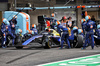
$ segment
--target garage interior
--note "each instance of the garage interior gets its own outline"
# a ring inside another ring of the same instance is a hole
[[[28,3],[31,3],[33,7],[56,7],[71,6],[79,6],[86,5],[84,6],[92,5],[90,6],[95,5],[99,5],[100,3],[100,1],[98,0],[3,0],[1,1],[3,5],[1,5],[6,7],[1,7],[0,5],[0,10],[2,11],[9,10],[16,11],[16,7],[26,7],[27,2]],[[38,25],[38,16],[47,15],[45,16],[50,17],[51,13],[57,13],[55,14],[59,16],[54,17],[57,18],[59,21],[62,17],[62,16],[66,15],[68,18],[70,14],[72,16],[72,20],[76,22],[74,23],[79,27],[81,27],[80,23],[80,19],[84,16],[82,16],[84,13],[84,11],[87,11],[90,16],[94,15],[95,19],[98,21],[100,21],[100,15],[99,17],[100,9],[100,8],[84,8],[86,9],[78,8],[71,8],[69,9],[48,9],[34,10],[35,11],[29,10],[24,10],[24,12],[26,12],[30,15],[31,19],[31,26],[34,22],[34,24]],[[58,14],[62,13],[61,14],[61,15]]]

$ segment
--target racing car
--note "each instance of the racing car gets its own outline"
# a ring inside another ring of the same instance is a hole
[[[57,33],[54,29],[50,29],[50,31],[46,30],[41,31],[39,34],[40,35],[36,35],[30,38],[21,44],[21,43],[15,46],[17,49],[21,49],[25,46],[30,46],[30,42],[32,44],[38,43],[41,44],[43,48],[48,49],[49,49],[55,46],[60,46],[60,42],[61,38],[58,32]],[[83,37],[81,35],[77,34],[76,33],[74,43],[74,47],[78,47],[78,48],[82,47],[83,43]],[[66,45],[65,43],[64,45]]]

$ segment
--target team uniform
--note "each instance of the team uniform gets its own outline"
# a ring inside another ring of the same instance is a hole
[[[15,29],[17,22],[17,20],[16,19],[12,19],[8,22],[10,22],[11,30],[12,33],[15,34]]]
[[[1,45],[4,49],[4,46],[6,42],[6,26],[3,22],[1,25],[1,31],[2,41],[2,45]]]
[[[2,42],[2,48],[5,48],[7,46],[4,46],[6,42],[7,31],[9,23],[7,19],[3,18],[2,21],[3,23],[1,25],[1,30]]]
[[[94,21],[88,20],[86,24],[85,31],[86,29],[86,31],[85,44],[83,45],[83,49],[85,49],[87,45],[88,41],[88,38],[92,37],[91,38],[91,46],[93,50],[94,46],[94,39],[93,35],[94,35],[93,29],[97,28],[96,27],[96,25]],[[89,43],[90,43],[90,42],[89,41]]]
[[[61,33],[61,50],[63,47],[64,39],[68,45],[68,48],[72,48],[70,46],[69,38],[68,40],[69,37],[69,34],[68,29],[64,26],[60,25],[60,23],[58,22],[56,22],[57,28],[59,33]],[[62,30],[62,34],[61,32]],[[58,25],[58,23],[59,23],[59,24]]]
[[[12,40],[12,44],[14,47],[14,43],[15,37],[14,33],[12,33],[11,25],[9,25],[7,31],[7,36],[11,36]]]

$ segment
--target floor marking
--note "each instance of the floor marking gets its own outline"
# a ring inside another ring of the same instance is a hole
[[[91,50],[90,51],[88,50],[86,51],[78,51],[81,52],[100,52],[100,51],[96,51],[95,49],[95,51]]]
[[[58,64],[61,65],[69,65],[65,63],[60,63],[62,64]]]
[[[100,54],[95,54],[97,55],[93,55],[82,57],[76,58],[65,60],[54,62],[44,64],[38,65],[35,66],[100,66]]]

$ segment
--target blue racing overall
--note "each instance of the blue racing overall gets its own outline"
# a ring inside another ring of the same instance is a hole
[[[15,35],[13,34],[11,29],[11,25],[9,25],[8,28],[7,32],[7,36],[11,36],[12,40],[12,45],[14,46]]]
[[[15,29],[17,22],[17,20],[13,18],[12,20],[11,18],[10,22],[9,20],[11,28],[11,32],[15,35]]]
[[[85,49],[87,45],[88,41],[88,38],[91,38],[91,46],[93,50],[94,48],[94,39],[93,35],[94,35],[93,29],[97,28],[96,27],[96,25],[94,21],[88,20],[86,24],[85,31],[86,29],[86,31],[85,44],[83,45],[83,49]]]
[[[1,25],[1,30],[2,34],[1,32],[2,39],[2,43],[1,45],[3,48],[6,42],[6,26],[3,22]]]
[[[70,43],[68,37],[69,39],[68,29],[64,26],[58,25],[59,29],[62,30],[61,37],[61,50],[63,47],[64,39],[68,45],[68,48],[70,48]]]
[[[83,34],[85,34],[85,30],[86,24],[88,22],[84,22],[80,25],[82,26]]]
[[[34,28],[30,29],[34,32],[34,35],[38,35],[38,32],[36,28]]]

